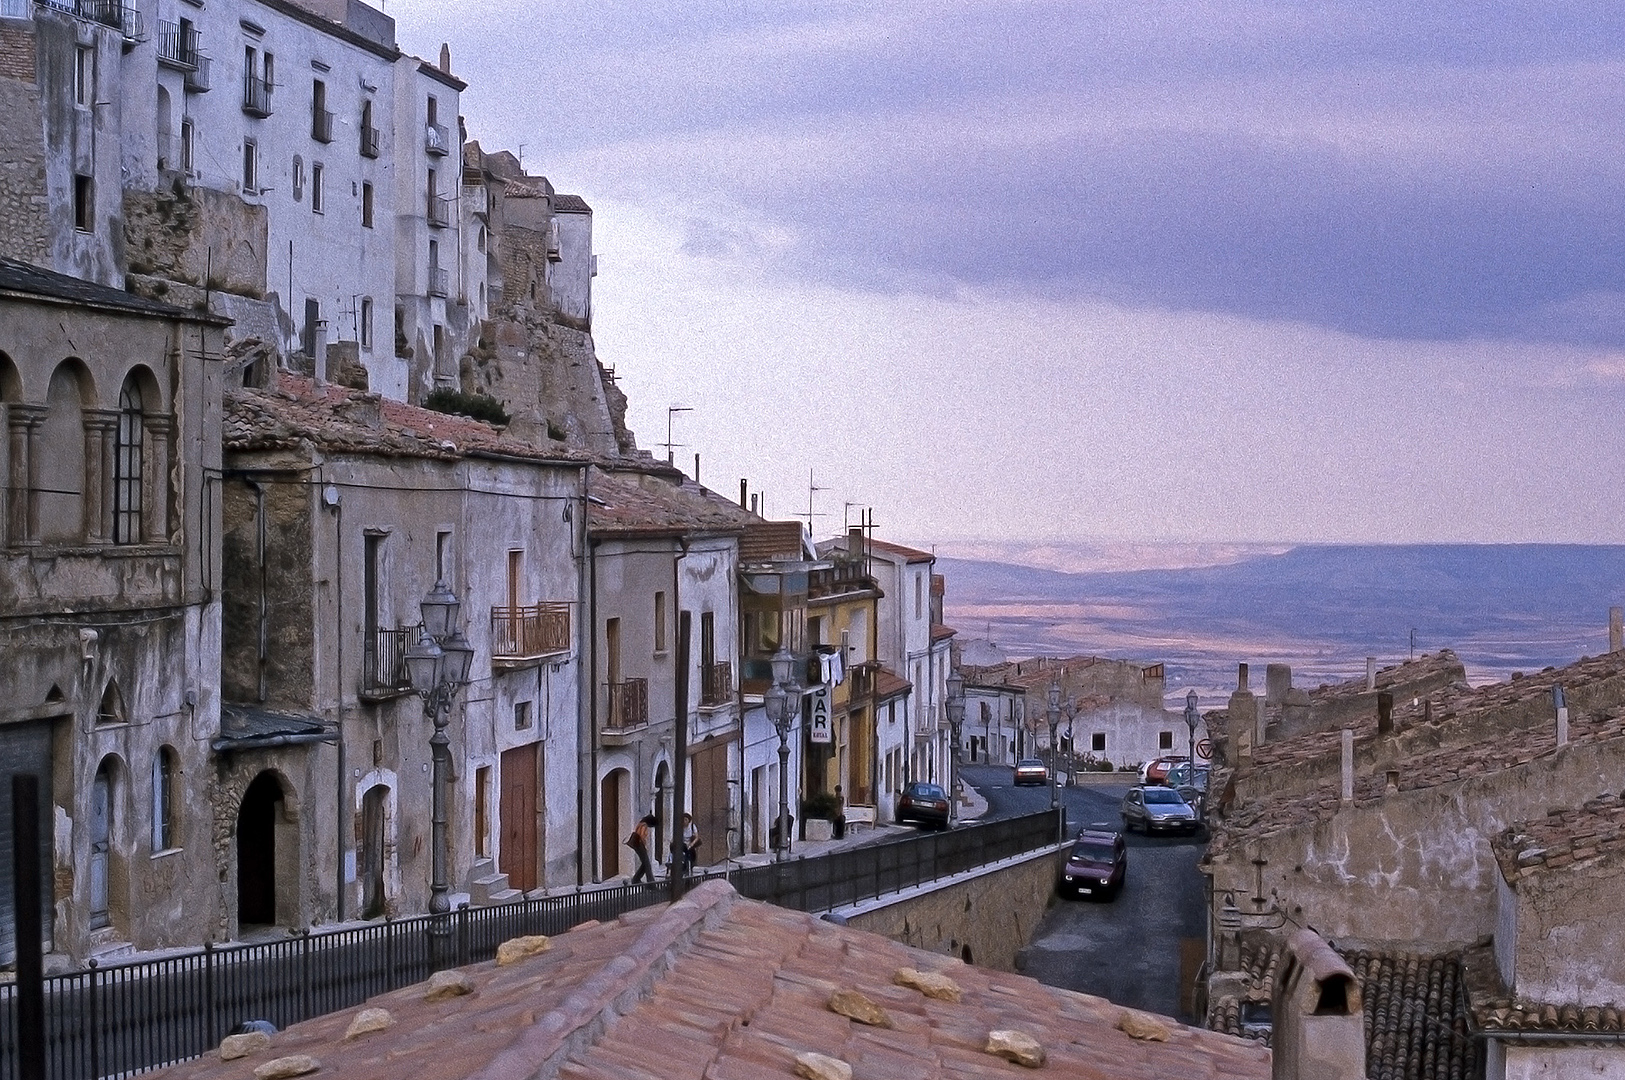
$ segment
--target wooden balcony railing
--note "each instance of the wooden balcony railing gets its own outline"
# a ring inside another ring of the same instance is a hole
[[[644,725],[648,720],[648,694],[647,679],[636,678],[617,683],[608,683],[609,707],[605,727],[611,729],[623,730]]]
[[[569,605],[561,603],[547,603],[518,607],[493,607],[491,611],[491,645],[493,662],[509,662],[527,660],[570,651],[571,645],[571,623]]]
[[[733,700],[733,675],[731,663],[722,660],[701,669],[701,690],[700,703],[702,707],[718,706],[727,704]]]
[[[416,639],[417,627],[369,630],[364,635],[363,672],[360,696],[371,698],[394,697],[412,690],[405,659],[406,651]]]

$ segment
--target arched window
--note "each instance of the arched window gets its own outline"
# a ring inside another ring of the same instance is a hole
[[[127,721],[122,695],[116,681],[109,681],[105,689],[98,709],[97,724],[121,724]]]
[[[153,786],[153,824],[152,847],[155,852],[168,850],[179,846],[177,828],[178,816],[176,800],[179,796],[179,767],[177,754],[171,747],[162,746],[154,763]]]
[[[114,497],[114,542],[118,544],[140,543],[141,535],[144,428],[141,392],[133,377],[125,381],[119,400],[119,415],[115,453]]]

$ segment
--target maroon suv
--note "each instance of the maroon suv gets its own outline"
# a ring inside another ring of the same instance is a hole
[[[1121,890],[1126,879],[1126,845],[1122,834],[1105,825],[1086,827],[1079,832],[1057,874],[1057,891],[1061,896],[1114,898]]]

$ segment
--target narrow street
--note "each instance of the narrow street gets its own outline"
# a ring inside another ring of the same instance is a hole
[[[1196,868],[1205,846],[1205,833],[1194,837],[1149,837],[1137,832],[1128,834],[1128,875],[1122,893],[1110,902],[1055,900],[1029,946],[1017,958],[1020,971],[1047,984],[1105,997],[1117,1003],[1189,1020],[1189,985],[1200,962],[1205,935],[1204,880]],[[1049,788],[1012,786],[1012,769],[1003,766],[963,765],[962,777],[989,802],[985,821],[1040,810],[1051,804]],[[1117,782],[1060,789],[1071,834],[1084,824],[1101,822],[1120,830],[1119,803],[1131,784],[1127,773]]]

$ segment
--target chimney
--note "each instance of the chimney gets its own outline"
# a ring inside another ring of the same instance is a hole
[[[1553,685],[1553,699],[1556,723],[1556,746],[1561,747],[1567,744],[1569,740],[1569,712],[1567,707],[1565,694],[1561,685]]]
[[[1384,691],[1378,693],[1377,698],[1378,724],[1377,724],[1378,735],[1388,735],[1394,732],[1393,710],[1393,696],[1391,692]]]
[[[1289,664],[1269,663],[1266,669],[1266,704],[1276,706],[1285,705],[1288,693],[1292,687],[1292,670]]]
[[[1354,797],[1354,731],[1350,728],[1344,728],[1341,733],[1341,805],[1352,805]]]
[[[697,451],[694,455],[694,479],[696,484],[700,484],[700,455]]]
[[[746,509],[748,504],[747,500],[748,488],[748,484],[746,478],[741,478],[740,483],[740,488],[739,505],[741,509]]]
[[[1238,768],[1244,769],[1250,767],[1253,746],[1264,741],[1263,715],[1256,697],[1248,689],[1248,665],[1241,662],[1238,666],[1237,690],[1230,697],[1228,707],[1232,737],[1236,740]]]
[[[1609,608],[1609,652],[1615,652],[1625,651],[1625,610],[1618,606]]]
[[[1301,930],[1292,935],[1275,980],[1272,1008],[1272,1077],[1276,1080],[1363,1080],[1366,1074],[1363,1008],[1359,983],[1347,963],[1313,930]]]
[[[751,493],[750,498],[750,511],[753,513],[758,513],[759,501],[759,493]]]
[[[451,74],[451,61],[449,47],[449,43],[443,43],[441,47],[439,61],[439,67],[440,71],[446,74]]]
[[[1376,690],[1376,682],[1377,666],[1376,657],[1372,656],[1366,657],[1367,672],[1366,679],[1367,683],[1366,688],[1368,692]]]
[[[847,552],[855,557],[861,557],[865,554],[864,531],[862,527],[855,526],[848,529]]]
[[[1237,692],[1247,692],[1249,688],[1249,681],[1248,664],[1244,663],[1238,664],[1238,673]]]

